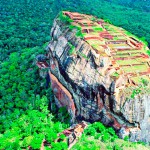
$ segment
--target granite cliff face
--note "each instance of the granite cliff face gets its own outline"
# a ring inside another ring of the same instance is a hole
[[[110,24],[94,17],[77,13],[64,12],[55,19],[51,32],[51,36],[52,38],[47,48],[47,55],[49,67],[49,76],[52,84],[51,84],[55,97],[55,101],[58,106],[66,106],[72,117],[72,123],[84,120],[93,122],[96,121],[100,121],[106,125],[111,126],[117,131],[120,137],[130,135],[130,141],[136,141],[140,140],[145,141],[150,141],[150,83],[149,85],[150,77],[150,61],[149,56],[145,53],[148,49],[143,43],[123,29]]]

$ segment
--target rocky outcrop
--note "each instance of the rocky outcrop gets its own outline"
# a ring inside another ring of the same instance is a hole
[[[68,142],[67,141],[68,145],[68,149],[72,149],[71,148],[77,141],[81,136],[84,130],[88,125],[86,122],[83,121],[78,124],[75,124],[70,127],[62,132],[67,138]]]
[[[133,36],[125,34],[127,32],[121,28],[116,27],[94,17],[77,13],[63,12],[62,16],[55,19],[51,32],[52,39],[49,44],[47,50],[47,57],[49,60],[49,75],[52,83],[52,87],[55,97],[56,104],[59,106],[66,106],[72,118],[72,123],[84,120],[92,122],[96,121],[100,121],[106,125],[114,127],[114,128],[122,138],[123,137],[130,134],[131,140],[136,141],[141,140],[146,141],[150,141],[150,87],[149,83],[150,79],[149,72],[150,74],[150,60],[144,51],[149,49],[142,43]],[[143,79],[139,82],[141,78]]]

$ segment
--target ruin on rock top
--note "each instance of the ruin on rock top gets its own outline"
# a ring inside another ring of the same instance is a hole
[[[46,58],[48,58],[49,70],[49,74],[54,95],[55,95],[55,101],[58,106],[66,106],[72,118],[71,122],[75,122],[79,120],[93,121],[100,121],[106,125],[111,126],[116,130],[121,137],[130,134],[131,141],[141,140],[146,141],[150,141],[150,84],[149,85],[150,77],[150,59],[147,54],[148,48],[146,44],[133,35],[122,28],[114,26],[106,21],[97,18],[90,15],[81,14],[73,12],[68,12],[64,11],[57,16],[51,30],[51,40],[48,45]]]

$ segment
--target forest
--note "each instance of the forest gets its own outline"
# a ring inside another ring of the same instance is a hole
[[[50,35],[50,31],[54,19],[61,10],[76,11],[81,13],[90,14],[103,19],[107,20],[114,25],[122,27],[140,38],[142,38],[147,41],[150,47],[150,0],[103,0],[93,0],[95,1],[87,0],[43,0],[39,1],[33,0],[0,0],[0,18],[1,16],[0,25],[0,149],[5,150],[40,149],[40,148],[44,138],[47,143],[46,150],[51,149],[55,150],[67,149],[67,144],[64,139],[66,138],[62,136],[60,142],[54,142],[57,138],[57,134],[70,126],[69,115],[64,107],[59,109],[55,105],[52,90],[51,88],[46,88],[46,81],[39,77],[38,67],[35,64],[35,59],[38,54],[44,54],[47,45],[51,38]],[[83,146],[78,143],[74,149],[87,149],[85,143],[89,143],[85,136],[94,136],[95,140],[102,136],[99,132],[100,127],[105,134],[105,137],[101,138],[101,141],[111,143],[106,146],[106,149],[121,150],[122,145],[112,144],[118,138],[113,129],[105,127],[101,124],[92,124],[85,132],[82,138]],[[89,149],[99,149],[91,143]],[[135,143],[130,145],[134,147]],[[128,141],[128,137],[124,140]]]

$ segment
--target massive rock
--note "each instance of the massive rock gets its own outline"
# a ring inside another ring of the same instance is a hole
[[[51,32],[52,39],[49,44],[47,50],[47,57],[49,60],[49,74],[51,81],[56,103],[59,106],[66,106],[72,118],[72,123],[82,120],[91,121],[89,122],[99,121],[103,122],[105,125],[112,126],[122,138],[126,135],[130,135],[130,140],[135,141],[141,140],[146,142],[150,141],[150,63],[149,57],[146,53],[148,47],[142,42],[134,36],[123,29],[112,25],[100,19],[87,15],[76,13],[64,12],[55,19]]]

